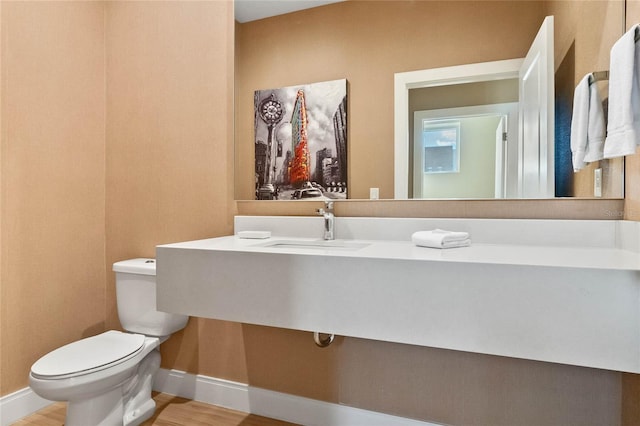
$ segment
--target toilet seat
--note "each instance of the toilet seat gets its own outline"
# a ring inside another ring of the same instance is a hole
[[[47,354],[34,363],[31,369],[31,373],[35,378],[56,380],[85,375],[109,368],[133,357],[143,350],[145,335],[126,333],[112,330],[101,334],[70,343]]]

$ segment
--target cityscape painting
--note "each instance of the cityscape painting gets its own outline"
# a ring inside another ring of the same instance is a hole
[[[326,200],[347,198],[347,79],[338,80],[274,89],[254,91],[255,161],[255,195],[257,200],[290,199],[296,200],[305,199]]]

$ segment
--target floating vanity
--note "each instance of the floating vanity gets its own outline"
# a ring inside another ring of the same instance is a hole
[[[335,241],[322,241],[322,217],[261,217],[237,216],[234,231],[271,231],[268,239],[241,239],[238,235],[157,246],[157,303],[160,310],[193,316],[432,347],[640,373],[640,223],[617,221],[353,218],[335,218]],[[472,247],[439,250],[414,246],[409,239],[414,231],[438,228],[471,233]]]

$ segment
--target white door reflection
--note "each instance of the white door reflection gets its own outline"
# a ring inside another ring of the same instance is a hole
[[[517,144],[518,102],[509,103],[422,111],[415,111],[414,116],[414,139],[413,149],[411,153],[413,170],[412,194],[413,198],[501,198],[517,196],[517,186],[514,182],[518,172]],[[509,176],[514,183],[509,185]]]

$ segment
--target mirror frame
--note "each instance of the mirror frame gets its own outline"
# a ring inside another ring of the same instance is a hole
[[[506,79],[517,79],[524,58],[486,62],[397,73],[394,76],[394,199],[399,200],[410,199],[408,179],[409,162],[409,90],[412,89]]]

